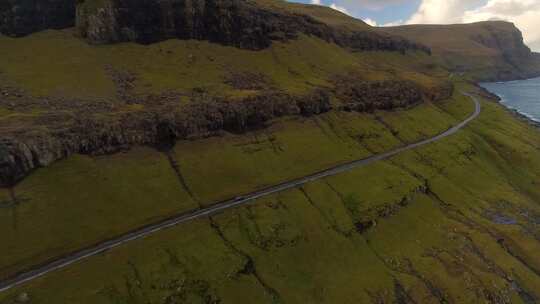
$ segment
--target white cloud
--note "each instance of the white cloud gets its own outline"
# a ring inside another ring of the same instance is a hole
[[[336,5],[337,4],[333,3],[328,6],[335,10],[339,11],[345,14],[349,14],[349,12],[345,7]]]
[[[466,22],[473,22],[485,20],[496,19],[506,20],[515,23],[518,28],[523,32],[525,42],[532,48],[537,51],[540,51],[540,31],[537,30],[540,28],[540,1],[534,0],[491,0],[484,6],[477,9],[465,12],[463,20]]]
[[[349,11],[343,6],[341,6],[335,3],[331,3],[328,7],[346,14],[350,15]],[[311,4],[318,5],[324,5],[321,0],[311,0]]]
[[[371,26],[377,26],[377,22],[376,21],[369,18],[366,18],[362,20],[367,24]]]
[[[390,22],[380,25],[384,27],[395,26],[399,26],[404,24],[405,22],[402,20],[398,20]]]
[[[392,5],[403,3],[411,0],[334,0],[331,4],[326,5],[332,8],[350,15],[352,11],[357,13],[361,11],[370,10],[380,10]],[[322,0],[310,0],[311,4],[320,5],[325,5]]]
[[[407,22],[408,23],[417,24],[415,23],[422,24],[427,23],[431,24],[450,23],[459,23],[463,13],[466,9],[465,4],[471,1],[469,0],[423,0],[420,5],[417,11]]]
[[[540,1],[536,0],[430,0],[423,0],[418,10],[406,23],[412,24],[425,23],[434,24],[447,23],[465,23],[489,20],[506,20],[515,23],[518,28],[523,32],[525,42],[536,51],[540,51],[540,31],[536,30],[540,27]]]
[[[363,10],[378,10],[383,9],[388,6],[397,4],[404,3],[411,0],[335,0],[336,5],[348,8],[350,10],[358,11]]]

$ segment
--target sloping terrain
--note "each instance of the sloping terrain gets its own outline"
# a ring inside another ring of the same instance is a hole
[[[540,75],[540,59],[539,54],[533,53],[523,42],[522,34],[512,23],[500,21],[491,21],[469,24],[443,25],[411,25],[395,27],[380,28],[381,31],[399,35],[428,46],[432,49],[433,54],[440,64],[444,65],[455,74],[466,74],[476,80],[493,81],[500,81],[534,77]]]
[[[97,157],[75,156],[44,169],[40,169],[11,189],[12,198],[7,197],[2,203],[7,209],[17,213],[5,212],[1,228],[8,232],[2,238],[3,244],[12,244],[4,253],[4,259],[0,264],[0,276],[5,277],[53,258],[184,211],[188,211],[264,187],[316,172],[334,165],[387,151],[408,142],[414,142],[441,132],[458,122],[433,105],[422,105],[408,111],[392,113],[363,114],[343,112],[331,112],[310,118],[290,118],[274,121],[270,127],[242,135],[228,135],[194,141],[179,141],[170,152],[163,153],[150,149],[135,149],[118,155]],[[386,127],[383,118],[405,124],[401,132]],[[64,228],[70,233],[57,234],[53,232]],[[48,231],[47,237],[37,234],[37,230]],[[413,125],[420,121],[425,123],[420,128]],[[19,245],[20,239],[33,240]],[[394,136],[399,133],[403,142]]]
[[[175,40],[149,46],[127,45],[92,47],[72,37],[70,31],[41,33],[18,39],[2,38],[4,59],[1,64],[3,83],[0,106],[4,109],[0,161],[0,182],[6,186],[23,177],[34,168],[45,165],[76,152],[89,153],[114,152],[134,144],[166,145],[170,139],[182,139],[208,136],[224,131],[240,132],[263,125],[272,118],[287,115],[310,115],[322,113],[346,103],[365,104],[365,98],[356,98],[351,88],[385,80],[387,87],[386,92],[373,94],[397,96],[403,87],[412,92],[401,100],[373,100],[360,109],[401,107],[447,96],[452,91],[448,83],[411,71],[410,75],[419,75],[413,79],[372,66],[378,64],[320,40],[304,36],[288,43],[276,43],[269,49],[258,52],[229,48],[204,42],[184,42]],[[351,99],[339,100],[333,97],[334,78],[350,73],[355,80],[342,89],[340,94],[350,95]],[[314,49],[309,55],[301,51],[306,48]],[[38,47],[42,52],[35,54],[33,50]]]
[[[392,28],[388,34],[328,8],[274,1],[79,0],[76,12],[66,23],[52,25],[48,17],[31,22],[45,11],[53,13],[61,1],[30,1],[0,3],[0,104],[0,227],[1,233],[0,280],[44,262],[182,212],[190,211],[345,162],[374,155],[439,134],[462,121],[475,107],[460,91],[485,95],[463,79],[523,77],[537,71],[517,29],[503,23],[443,27],[440,36],[455,34],[447,45],[436,37],[437,26]],[[312,183],[209,218],[193,221],[133,242],[0,294],[0,303],[240,303],[248,299],[255,303],[532,303],[540,300],[539,227],[540,133],[489,99],[482,99],[483,113],[465,130],[440,142],[343,174]]]
[[[255,303],[358,303],[533,303],[538,300],[539,266],[535,253],[538,249],[538,182],[540,169],[540,134],[526,123],[518,121],[499,105],[486,100],[479,120],[473,123],[470,129],[443,141],[349,173],[325,179],[207,219],[201,219],[129,244],[1,295],[2,303],[9,303],[26,296],[34,303],[62,302],[68,299],[77,303],[234,303],[248,297]],[[245,181],[254,180],[251,176],[238,176],[234,182],[220,177],[229,173],[267,172],[252,167],[255,158],[272,154],[272,144],[284,149],[275,157],[290,155],[289,144],[281,131],[271,131],[275,138],[273,144],[260,141],[248,142],[255,150],[226,139],[209,139],[201,151],[222,155],[221,151],[229,151],[222,161],[212,161],[212,156],[186,153],[190,143],[181,143],[174,149],[180,153],[178,163],[190,192],[199,201],[220,197],[220,189],[228,191],[235,186],[245,187]],[[381,122],[396,142],[423,137],[432,124],[421,118],[431,116],[435,121],[461,119],[473,109],[467,99],[456,99],[439,104],[438,110],[427,115],[426,109],[388,114],[378,113]],[[23,220],[36,201],[31,193],[38,190],[40,181],[50,180],[46,175],[63,172],[68,180],[73,163],[71,159],[60,167],[51,167],[32,177],[34,186],[20,193],[21,203],[11,219],[22,227],[33,222]],[[342,128],[329,129],[323,133],[329,141],[346,144],[354,133]],[[358,151],[385,149],[376,145],[385,141],[366,138],[351,148]],[[223,149],[210,149],[208,145],[212,140]],[[409,131],[391,135],[397,127]],[[230,161],[233,153],[239,153],[238,161]],[[279,172],[279,166],[272,166],[270,171]],[[208,164],[202,168],[196,158]],[[320,130],[326,130],[325,118]],[[176,189],[184,187],[177,181]]]

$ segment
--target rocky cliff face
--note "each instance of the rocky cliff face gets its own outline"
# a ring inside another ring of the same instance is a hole
[[[427,47],[387,33],[378,33],[369,29],[361,30],[353,30],[329,25],[305,14],[263,6],[252,0],[5,0],[0,3],[0,33],[16,37],[47,29],[59,29],[71,27],[76,24],[79,34],[91,43],[100,44],[130,41],[147,44],[172,38],[205,40],[241,48],[257,50],[268,47],[272,41],[282,41],[295,38],[300,34],[312,35],[327,41],[357,50],[384,50],[404,52],[409,49],[418,49],[429,52]]]
[[[396,108],[407,107],[422,102],[422,92],[420,88],[413,83],[406,81],[378,81],[374,82],[360,81],[358,82],[339,82],[336,87],[337,95],[340,99],[349,101],[344,106],[345,110],[349,111],[370,112],[376,110],[388,110]]]
[[[224,44],[251,49],[260,49],[268,47],[273,39],[285,39],[295,37],[294,27],[315,28],[320,25],[310,20],[299,18],[288,18],[274,14],[262,9],[247,1],[235,0],[230,1],[208,0],[203,1],[175,0],[158,1],[152,0],[109,0],[105,1],[85,0],[77,6],[77,27],[82,36],[92,43],[111,43],[123,41],[132,41],[146,44],[171,38],[192,39],[204,39]],[[319,28],[320,35],[330,35],[323,32],[328,29]]]
[[[75,1],[71,0],[2,0],[0,3],[0,33],[5,35],[18,37],[46,29],[59,29],[71,27],[75,24]]]
[[[358,75],[345,75],[334,80],[334,95],[339,99],[343,101],[343,105],[339,108],[346,111],[371,112],[378,110],[391,110],[399,108],[406,108],[420,103],[425,100],[436,101],[450,98],[453,94],[454,88],[452,83],[448,81],[442,81],[437,86],[429,88],[424,88],[414,82],[406,80],[394,80],[368,81],[362,80]]]
[[[35,168],[46,166],[73,153],[100,154],[116,152],[132,145],[151,145],[161,149],[172,146],[177,139],[191,139],[216,135],[224,131],[240,133],[249,130],[263,127],[271,119],[287,115],[299,115],[308,116],[328,112],[331,108],[328,95],[320,90],[304,96],[293,96],[279,92],[267,93],[235,101],[213,98],[187,103],[180,107],[171,108],[167,104],[152,110],[124,113],[114,113],[114,120],[106,116],[106,108],[94,108],[95,115],[89,115],[85,106],[79,105],[82,109],[70,115],[60,116],[55,112],[33,121],[34,127],[23,126],[18,128],[6,122],[0,129],[12,131],[3,132],[0,141],[0,186],[8,186],[18,181]],[[61,113],[63,107],[73,107],[73,105],[49,100]],[[9,102],[2,103],[0,98],[0,104],[9,107]]]
[[[80,34],[90,42],[99,44],[126,41],[131,41],[145,44],[172,38],[207,40],[227,45],[256,50],[266,48],[275,40],[281,41],[295,38],[300,34],[312,35],[327,41],[358,50],[380,50],[403,51],[410,49],[430,50],[425,47],[401,38],[369,30],[355,31],[334,27],[319,21],[310,16],[262,6],[253,1],[245,0],[159,0],[82,0],[77,9],[77,27]]]
[[[472,39],[482,45],[490,49],[497,50],[505,63],[516,68],[517,70],[526,72],[528,68],[527,65],[532,60],[536,59],[530,49],[525,45],[522,33],[517,28],[509,25],[503,28],[500,24],[492,23],[486,23],[484,26],[486,30],[487,34],[478,34],[473,36]]]
[[[360,82],[351,88],[337,86],[335,90],[328,88],[300,96],[284,93],[272,85],[266,85],[267,79],[253,74],[246,77],[232,75],[225,81],[235,88],[243,90],[254,90],[256,95],[238,100],[229,100],[188,91],[172,96],[140,96],[129,92],[131,78],[129,74],[114,76],[118,92],[118,100],[67,100],[60,97],[38,97],[5,87],[0,81],[0,109],[18,115],[5,115],[0,122],[0,186],[11,186],[36,168],[44,166],[75,153],[94,154],[112,153],[136,145],[150,145],[160,148],[170,147],[176,140],[205,137],[227,132],[242,132],[263,127],[272,119],[288,115],[317,115],[331,110],[330,95],[351,104],[337,107],[336,110],[370,111],[376,109],[391,109],[417,104],[429,95],[422,89],[409,83],[396,81],[377,83]],[[171,38],[207,40],[241,48],[257,50],[268,47],[274,41],[286,41],[302,35],[310,35],[355,50],[372,50],[405,51],[410,49],[430,51],[421,45],[388,34],[376,32],[369,28],[349,28],[328,24],[307,14],[262,5],[250,0],[77,0],[77,29],[84,38],[93,43],[112,43],[126,41],[149,43]],[[75,20],[75,3],[67,0],[10,0],[0,2],[0,29],[9,35],[18,36],[47,28],[59,28],[71,26]]]
[[[0,143],[0,186],[8,186],[17,182],[34,169],[48,165],[55,161],[75,153],[92,154],[100,154],[111,153],[128,148],[133,145],[149,145],[162,149],[171,147],[178,139],[193,139],[218,135],[223,132],[240,133],[263,127],[272,119],[289,115],[311,116],[327,112],[333,108],[330,102],[330,93],[344,103],[335,110],[367,112],[375,110],[388,110],[406,107],[417,104],[427,99],[448,97],[452,92],[441,88],[446,93],[435,96],[429,91],[407,81],[392,80],[376,82],[343,82],[333,93],[317,90],[303,96],[295,96],[277,91],[263,93],[238,100],[229,100],[221,98],[203,97],[178,105],[178,99],[174,98],[169,99],[149,95],[146,100],[140,99],[136,102],[153,106],[145,110],[116,113],[104,104],[49,99],[45,102],[55,111],[22,122],[6,120],[0,121],[1,138]],[[18,92],[8,99],[0,98],[0,106],[10,109],[16,107],[20,109],[26,107],[31,111],[39,104],[44,104],[43,100],[35,100]],[[156,106],[156,98],[161,102]]]

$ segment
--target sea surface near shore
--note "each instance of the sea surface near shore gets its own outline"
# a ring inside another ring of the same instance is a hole
[[[540,124],[540,78],[531,78],[533,79],[520,80],[505,82],[480,83],[481,86],[490,92],[500,97],[502,104],[533,121],[537,124]]]

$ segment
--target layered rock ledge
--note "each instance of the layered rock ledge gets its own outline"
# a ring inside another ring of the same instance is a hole
[[[180,102],[178,96],[149,96],[144,100],[129,100],[149,107],[134,111],[119,111],[109,107],[108,103],[84,102],[60,100],[33,100],[23,94],[11,94],[9,100],[0,98],[0,104],[8,109],[12,107],[33,109],[36,104],[47,103],[53,110],[35,117],[1,121],[0,126],[0,186],[11,186],[23,178],[36,168],[47,166],[53,162],[75,153],[88,154],[104,154],[117,152],[135,145],[149,145],[161,149],[169,149],[179,139],[194,139],[219,135],[224,132],[239,133],[266,127],[272,119],[293,115],[309,116],[322,114],[334,109],[339,110],[367,112],[378,110],[390,110],[408,107],[418,104],[425,100],[435,100],[449,98],[453,91],[445,86],[435,89],[426,90],[411,82],[395,80],[388,80],[380,82],[360,82],[348,89],[339,88],[334,91],[316,90],[304,95],[296,96],[278,91],[270,91],[237,100],[231,100],[218,97],[205,97],[186,102]],[[338,104],[332,103],[332,99],[342,100]]]
[[[168,105],[145,111],[110,113],[104,113],[107,109],[92,109],[97,112],[91,116],[84,107],[74,112],[63,112],[60,104],[58,112],[40,116],[32,127],[25,126],[17,127],[14,123],[6,122],[0,128],[3,132],[0,141],[0,186],[8,186],[14,184],[36,168],[46,166],[57,160],[64,158],[74,153],[91,154],[102,154],[118,152],[133,145],[150,145],[161,149],[171,147],[176,140],[200,138],[217,135],[223,132],[241,133],[250,130],[264,127],[269,120],[287,115],[300,115],[307,116],[320,114],[331,110],[329,95],[320,90],[304,96],[294,96],[277,92],[272,92],[235,101],[216,99],[188,103],[172,108]]]

